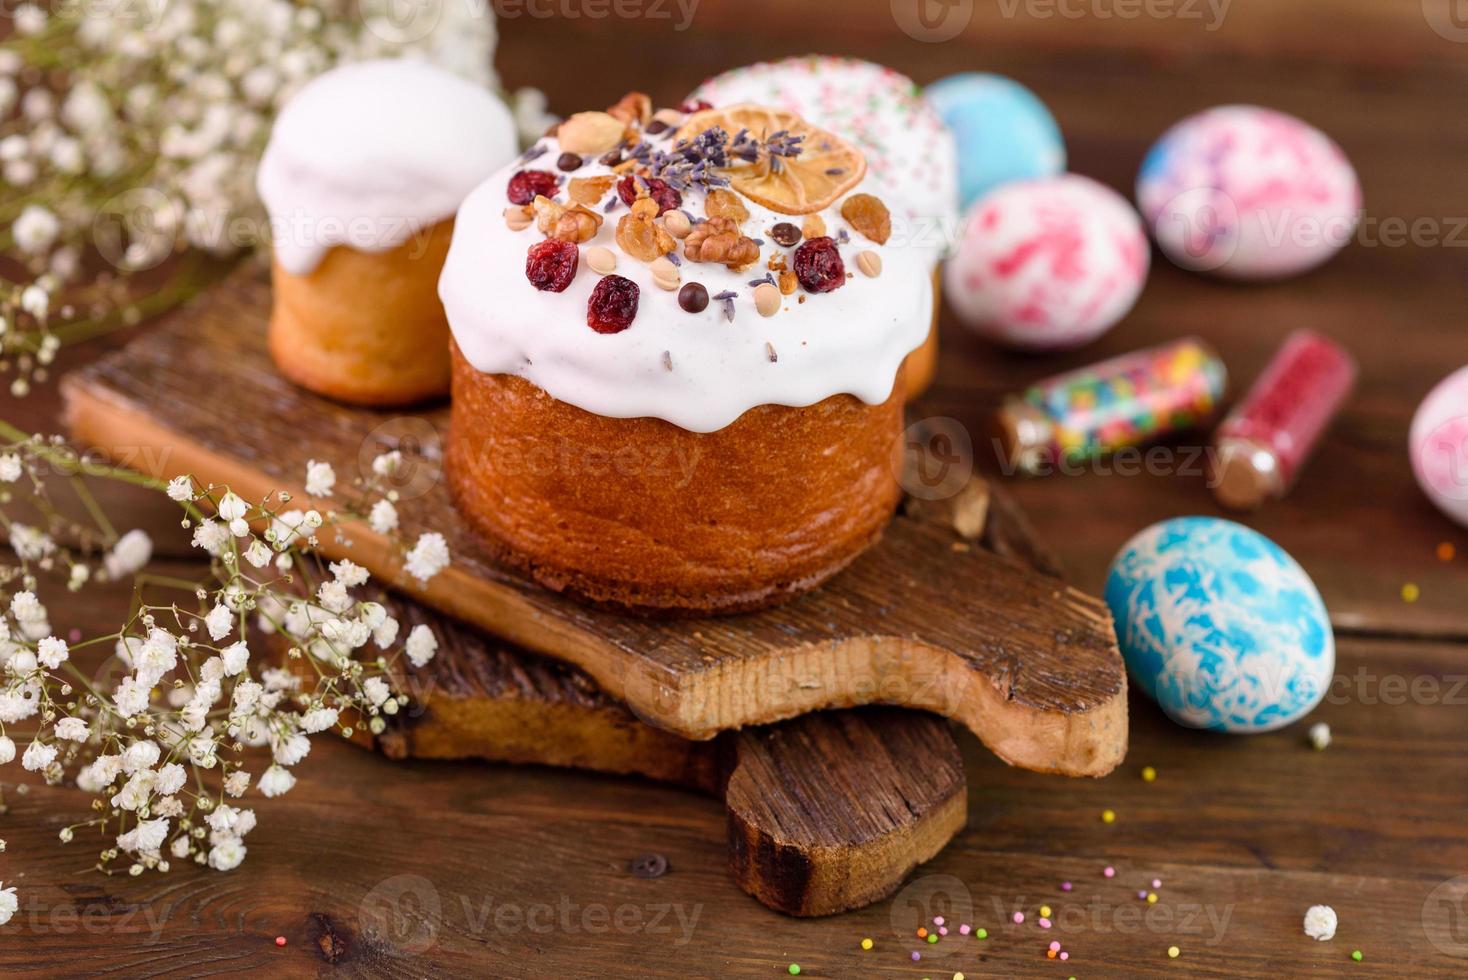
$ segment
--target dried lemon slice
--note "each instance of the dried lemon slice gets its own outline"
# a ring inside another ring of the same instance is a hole
[[[756,203],[778,213],[794,215],[810,214],[827,208],[864,178],[867,164],[861,152],[841,137],[812,125],[794,113],[746,103],[731,106],[701,111],[689,117],[676,134],[677,141],[689,140],[714,127],[722,128],[732,139],[743,130],[762,143],[777,132],[804,137],[797,155],[775,157],[762,150],[754,162],[736,161],[723,171],[732,188]]]

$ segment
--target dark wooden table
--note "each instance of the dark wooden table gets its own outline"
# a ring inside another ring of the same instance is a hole
[[[1369,214],[1359,241],[1323,270],[1284,285],[1232,286],[1185,275],[1159,260],[1136,312],[1102,341],[1078,353],[1038,360],[996,352],[945,320],[940,378],[917,410],[957,418],[977,434],[1003,393],[1053,371],[1190,332],[1213,341],[1240,382],[1253,376],[1289,329],[1308,325],[1348,344],[1364,365],[1360,388],[1292,495],[1248,521],[1292,552],[1320,585],[1338,632],[1337,683],[1312,719],[1330,723],[1336,741],[1322,754],[1307,748],[1303,723],[1271,735],[1229,738],[1181,730],[1134,694],[1130,756],[1118,772],[1096,782],[1010,770],[963,735],[971,790],[969,827],[893,901],[837,918],[802,922],[771,913],[735,889],[724,872],[723,811],[710,799],[633,780],[489,764],[393,764],[343,744],[319,744],[288,797],[254,802],[261,817],[245,866],[231,874],[185,869],[135,880],[89,874],[85,845],[58,846],[55,832],[86,805],[78,790],[8,791],[0,879],[21,888],[23,909],[0,933],[4,975],[279,975],[776,977],[795,961],[812,977],[895,976],[1465,976],[1468,966],[1468,860],[1468,536],[1427,505],[1412,483],[1404,443],[1412,409],[1437,379],[1468,361],[1468,185],[1461,178],[1467,143],[1468,50],[1428,26],[1450,0],[1234,0],[1217,31],[1187,17],[1097,17],[1128,3],[977,3],[966,33],[943,44],[918,43],[896,29],[887,2],[704,0],[684,33],[669,19],[567,18],[594,8],[573,1],[551,19],[525,14],[502,22],[501,70],[509,83],[541,85],[559,111],[606,103],[634,87],[671,102],[707,73],[753,60],[817,49],[874,57],[925,80],[980,66],[1019,77],[1050,101],[1068,137],[1073,168],[1127,192],[1145,147],[1177,117],[1219,102],[1259,102],[1300,114],[1338,138],[1361,172]],[[1077,585],[1097,591],[1112,553],[1135,530],[1170,515],[1217,512],[1201,478],[1086,474],[1013,486]],[[987,941],[946,939],[912,962],[912,933],[924,908],[990,930]],[[52,611],[59,628],[111,629],[127,597]],[[6,419],[39,430],[59,427],[53,390],[4,408]],[[1300,932],[1305,908],[1330,903],[1342,922],[1336,940],[1318,944]],[[166,537],[169,513],[122,493],[108,504]],[[651,850],[668,856],[671,872],[652,881],[628,874],[628,859]],[[1033,926],[1034,908],[1048,901],[1057,911],[1050,933]],[[1153,907],[1135,897],[1155,877],[1163,880]],[[1063,965],[1043,956],[1052,938],[1072,954]],[[1433,552],[1450,541],[1463,557],[1441,564]],[[68,354],[74,364],[122,338]],[[1415,605],[1400,598],[1407,581],[1422,589]],[[1023,927],[1006,922],[1017,907],[1032,917]]]

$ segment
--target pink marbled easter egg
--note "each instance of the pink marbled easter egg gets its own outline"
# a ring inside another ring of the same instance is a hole
[[[1276,279],[1298,274],[1325,262],[1353,238],[1361,206],[1361,191],[1356,172],[1340,147],[1324,133],[1294,116],[1257,106],[1233,105],[1217,107],[1186,118],[1167,131],[1147,154],[1137,180],[1137,203],[1161,250],[1180,267],[1245,280]]]
[[[1149,249],[1138,215],[1121,195],[1087,177],[1069,174],[1003,185],[979,199],[965,218],[962,237],[944,272],[945,295],[957,315],[970,329],[994,342],[1019,349],[1050,350],[1076,347],[1096,339],[1126,315],[1142,290],[1149,269]]]
[[[1468,367],[1463,367],[1434,387],[1415,412],[1409,436],[1412,465],[1419,485],[1436,506],[1458,523],[1468,526]]]

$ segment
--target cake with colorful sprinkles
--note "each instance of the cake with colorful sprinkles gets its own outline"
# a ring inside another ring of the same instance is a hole
[[[959,162],[954,136],[913,80],[890,68],[860,59],[812,55],[738,67],[704,81],[689,99],[715,106],[752,102],[790,111],[851,141],[866,156],[870,175],[892,210],[896,240],[929,253],[935,268],[957,233],[959,210]],[[927,342],[908,364],[909,398],[914,397],[929,385],[936,363],[936,328]]]
[[[855,143],[784,108],[747,104],[654,110],[647,97],[634,92],[605,112],[579,112],[470,194],[460,211],[439,288],[453,335],[453,408],[447,458],[451,487],[462,514],[504,558],[546,584],[597,603],[648,613],[702,613],[756,608],[812,587],[843,567],[879,536],[899,498],[897,469],[907,357],[927,336],[934,313],[931,253],[895,242],[888,193]]]

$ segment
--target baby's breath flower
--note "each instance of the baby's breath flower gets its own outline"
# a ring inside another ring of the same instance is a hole
[[[421,535],[406,557],[405,568],[412,576],[425,583],[434,577],[448,565],[450,560],[448,547],[443,535],[437,532],[428,532]]]
[[[190,499],[192,495],[192,486],[190,478],[184,474],[173,478],[168,484],[166,492],[170,499],[181,502]]]
[[[399,521],[397,510],[389,500],[381,499],[374,504],[369,515],[369,525],[375,532],[385,535],[390,534],[397,529]]]
[[[104,568],[109,578],[115,581],[124,579],[134,574],[147,565],[152,556],[153,544],[149,534],[139,529],[134,529],[123,535],[113,547],[104,560]]]
[[[405,652],[413,666],[420,668],[424,666],[433,659],[438,646],[436,638],[427,625],[419,624],[410,631],[405,646]]]
[[[307,494],[313,497],[327,497],[332,495],[336,479],[336,474],[330,463],[313,459],[308,461],[306,474],[305,487]]]

